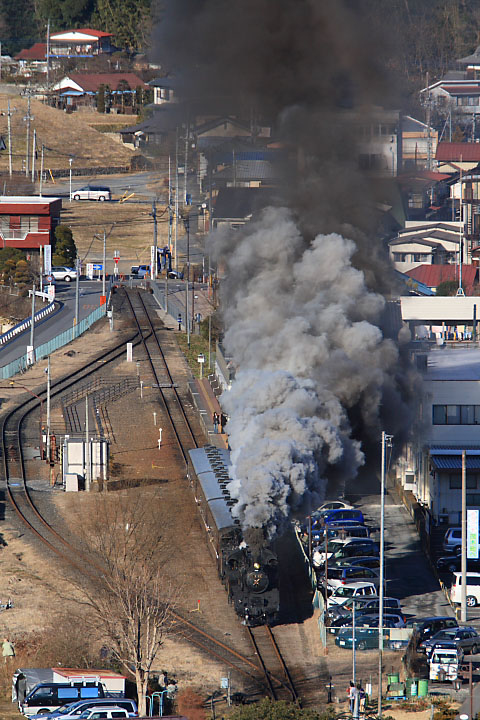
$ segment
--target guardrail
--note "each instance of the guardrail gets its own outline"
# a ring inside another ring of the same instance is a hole
[[[5,344],[24,331],[31,325],[31,316],[22,321],[5,333],[0,336],[0,346]],[[55,302],[53,302],[40,310],[35,312],[34,319],[35,319],[35,323],[43,319],[55,310]]]
[[[34,349],[33,363],[34,362],[49,356],[51,353],[69,343],[88,329],[94,323],[105,315],[107,311],[107,305],[106,303],[93,311],[79,323],[72,328],[67,330],[53,338],[49,341],[40,345]],[[19,358],[0,368],[2,379],[7,379],[20,372],[24,372],[31,363],[32,358],[25,354]]]

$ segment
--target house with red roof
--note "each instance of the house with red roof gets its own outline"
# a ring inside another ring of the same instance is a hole
[[[435,292],[437,288],[442,282],[452,281],[460,284],[460,266],[455,264],[448,264],[446,265],[421,265],[407,271],[406,274],[413,279],[427,286]],[[475,295],[478,288],[478,268],[475,266],[462,264],[462,285],[465,295],[470,296]]]
[[[46,43],[35,43],[31,48],[22,50],[13,58],[18,64],[18,70],[19,74],[25,77],[30,77],[37,73],[47,73],[47,47]]]
[[[114,49],[111,42],[112,35],[109,33],[88,28],[69,30],[50,34],[50,39],[49,58],[89,58],[104,53],[111,53]]]
[[[103,54],[110,54],[116,49],[111,42],[112,34],[89,28],[70,30],[49,34],[48,55],[50,69],[61,67],[62,60],[69,59],[82,59],[91,58]],[[36,73],[47,73],[47,43],[36,43],[30,48],[21,50],[15,58],[19,65],[19,73],[27,77],[31,76]]]
[[[51,91],[51,96],[54,100],[57,107],[75,110],[79,107],[97,107],[97,94],[102,88],[105,95],[106,106],[123,113],[133,106],[134,95],[137,89],[148,90],[149,86],[137,75],[131,72],[117,72],[113,73],[72,73],[54,85]]]
[[[477,167],[480,162],[480,143],[464,142],[439,142],[436,149],[435,158],[438,170],[444,173],[450,173],[467,172]]]

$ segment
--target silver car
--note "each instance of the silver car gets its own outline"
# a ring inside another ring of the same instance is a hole
[[[78,201],[79,200],[91,200],[102,201],[111,200],[111,192],[109,187],[101,186],[91,186],[89,185],[82,188],[78,189],[73,192],[73,199]]]
[[[76,279],[77,275],[77,271],[72,268],[61,266],[52,267],[52,271],[51,273],[54,279],[61,281],[69,282],[72,280]]]

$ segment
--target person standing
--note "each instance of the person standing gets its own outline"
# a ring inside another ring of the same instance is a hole
[[[15,657],[15,652],[13,644],[7,639],[9,638],[4,638],[4,640],[2,644],[2,654],[4,658],[4,662],[7,663],[9,659]]]

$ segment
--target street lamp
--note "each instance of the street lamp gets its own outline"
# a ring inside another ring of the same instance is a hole
[[[379,621],[378,626],[379,630],[378,645],[379,654],[378,661],[378,670],[379,674],[378,687],[378,717],[382,718],[382,684],[383,662],[383,625],[384,603],[384,546],[385,524],[385,485],[386,463],[386,447],[392,448],[393,435],[388,435],[382,430],[381,465],[381,514],[380,537],[380,576],[379,599]]]
[[[186,285],[186,296],[185,300],[186,308],[186,318],[187,338],[187,343],[190,348],[190,329],[189,306],[189,292],[190,270],[190,228],[189,217],[188,215],[183,218],[184,226],[186,231],[187,239],[187,262]]]
[[[69,159],[69,201],[72,202],[72,165],[73,159],[71,156]]]

